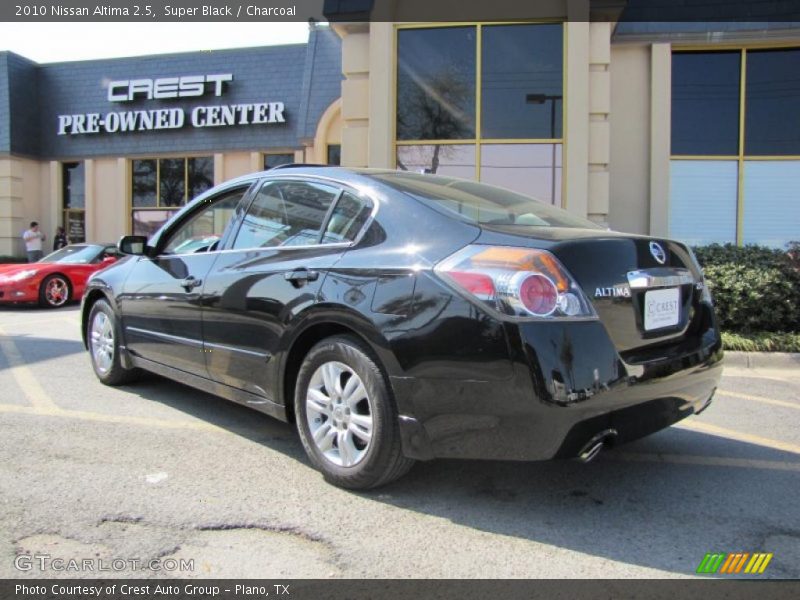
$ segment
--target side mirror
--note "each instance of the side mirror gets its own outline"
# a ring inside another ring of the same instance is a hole
[[[120,253],[126,255],[143,255],[146,253],[147,241],[147,236],[129,235],[121,237],[117,245],[117,248]]]
[[[102,259],[101,264],[101,265],[106,266],[108,266],[115,263],[117,260],[115,257],[111,256],[107,256]]]

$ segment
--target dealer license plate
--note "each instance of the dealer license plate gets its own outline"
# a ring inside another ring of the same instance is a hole
[[[680,288],[668,288],[670,289],[653,290],[646,292],[644,306],[644,328],[647,331],[677,326],[680,321]]]

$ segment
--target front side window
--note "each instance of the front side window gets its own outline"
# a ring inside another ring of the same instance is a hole
[[[171,217],[174,212],[190,200],[213,186],[214,178],[213,158],[209,156],[200,157],[148,159],[136,159],[131,161],[131,189],[133,233],[139,235],[152,235]]]
[[[219,196],[204,201],[197,211],[171,235],[163,250],[164,254],[184,254],[202,252],[214,250],[234,217],[236,208],[247,191],[247,186],[226,192]]]
[[[331,206],[340,193],[336,187],[310,182],[282,181],[280,182],[268,182],[263,185],[249,207],[234,244],[234,248],[241,249],[287,246],[301,246],[319,243],[322,227]]]

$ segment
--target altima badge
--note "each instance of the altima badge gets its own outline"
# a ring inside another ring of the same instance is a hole
[[[596,298],[605,297],[631,297],[631,291],[629,287],[624,285],[620,286],[610,287],[597,287],[594,294]]]
[[[666,253],[663,248],[659,243],[655,242],[650,242],[649,246],[650,252],[653,257],[658,263],[663,265],[666,261]]]

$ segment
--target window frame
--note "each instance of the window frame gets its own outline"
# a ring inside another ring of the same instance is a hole
[[[136,156],[127,158],[127,178],[128,232],[133,232],[135,223],[134,212],[141,211],[151,211],[172,212],[171,218],[191,204],[195,198],[200,198],[207,192],[215,188],[213,181],[215,176],[214,159],[213,154],[189,154],[191,155],[165,156]],[[184,204],[177,206],[162,206],[160,198],[161,192],[161,182],[160,178],[161,160],[176,160],[184,160]],[[156,206],[134,206],[133,197],[133,181],[134,177],[133,166],[134,161],[144,161],[151,160],[156,161],[156,178],[155,182],[156,200]],[[211,187],[194,198],[189,196],[189,160],[199,158],[210,159],[212,168],[212,183]]]
[[[167,257],[185,256],[189,254],[164,254],[165,245],[169,242],[174,234],[201,212],[208,208],[201,206],[207,201],[216,201],[239,189],[244,189],[244,193],[237,206],[234,215],[220,238],[217,248],[207,253],[217,253],[222,251],[226,248],[232,236],[232,232],[237,232],[244,212],[244,207],[248,206],[256,184],[260,180],[254,179],[246,181],[234,181],[224,187],[215,187],[202,194],[183,207],[178,209],[173,217],[174,221],[170,222],[156,234],[152,241],[155,256]]]
[[[703,45],[671,45],[670,62],[675,54],[704,54],[716,52],[738,52],[740,60],[739,79],[738,153],[730,155],[699,155],[673,154],[670,147],[670,161],[700,161],[704,160],[717,161],[735,161],[738,167],[737,176],[736,219],[735,244],[741,247],[744,243],[745,186],[744,175],[746,162],[763,161],[800,161],[800,155],[747,155],[746,150],[746,130],[747,56],[748,51],[771,50],[800,50],[800,45],[796,42],[780,43],[722,44],[713,46]],[[672,88],[670,84],[670,114],[672,119]]]
[[[294,150],[288,149],[290,150],[270,150],[261,152],[261,170],[269,171],[278,167],[284,164],[291,164],[297,162]],[[289,156],[290,158],[289,163],[280,163],[282,164],[271,167],[267,167],[266,162],[268,156]]]
[[[61,180],[61,205],[60,209],[61,225],[64,229],[65,235],[69,244],[76,243],[86,243],[86,199],[85,195],[86,175],[86,166],[84,160],[68,160],[60,162]],[[70,165],[81,165],[84,187],[83,207],[71,207],[66,206],[67,200],[67,187],[66,172],[70,170]],[[79,240],[72,240],[70,237],[70,225],[73,215],[79,218],[82,223],[83,235],[83,239]]]
[[[225,247],[221,252],[265,252],[295,250],[305,250],[313,248],[348,248],[356,246],[360,242],[375,219],[378,211],[378,203],[375,198],[362,192],[347,184],[335,179],[317,176],[285,176],[260,177],[251,189],[241,208],[241,213],[235,227],[235,231],[231,231]],[[239,234],[245,218],[262,187],[270,183],[281,183],[283,182],[314,183],[334,187],[338,190],[336,197],[328,208],[321,224],[316,243],[299,245],[238,248],[232,247]],[[345,242],[321,243],[335,208],[345,192],[364,200],[371,206],[371,213],[353,240]]]
[[[475,149],[475,169],[474,180],[481,183],[481,145],[514,144],[544,144],[561,145],[560,202],[552,197],[552,205],[563,208],[567,207],[567,167],[565,159],[568,134],[567,103],[568,99],[567,86],[567,76],[569,68],[568,53],[568,22],[562,18],[544,18],[515,21],[494,21],[411,23],[395,24],[393,33],[392,64],[392,90],[394,115],[398,114],[398,60],[399,36],[401,31],[412,29],[435,29],[457,27],[474,27],[476,31],[475,52],[476,59],[475,98],[475,137],[470,139],[448,140],[399,140],[397,134],[397,119],[393,117],[391,125],[393,168],[397,169],[397,161],[398,147],[407,146],[442,145],[473,145]],[[499,139],[482,137],[482,70],[483,38],[482,33],[484,27],[511,25],[536,25],[539,24],[562,24],[562,82],[561,113],[561,138],[525,138]],[[554,163],[552,167],[554,194],[556,189],[557,169]]]

